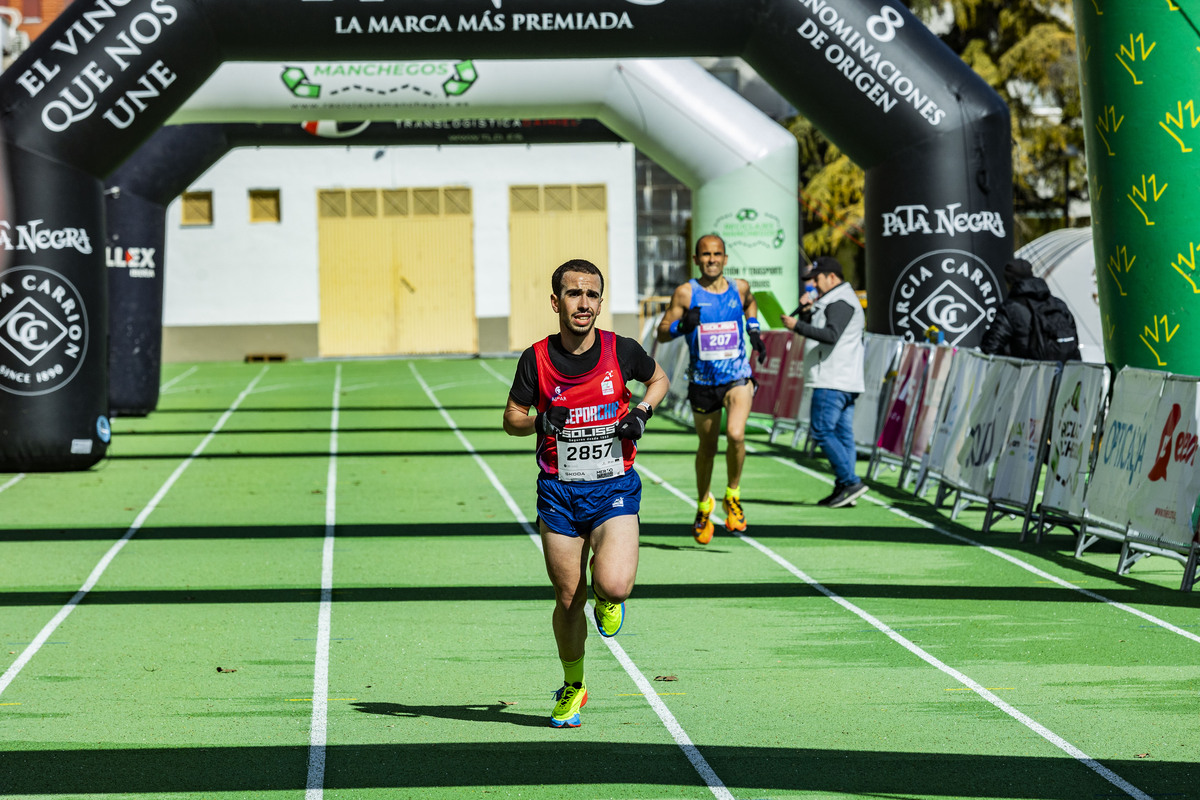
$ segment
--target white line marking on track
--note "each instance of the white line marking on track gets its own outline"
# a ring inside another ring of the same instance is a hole
[[[137,532],[187,468],[202,452],[266,373],[268,367],[264,367],[255,377],[222,415],[210,431],[185,460],[180,464],[138,515],[123,537],[115,542],[97,564],[81,587],[74,595],[44,627],[29,645],[0,677],[0,695],[6,689],[54,632],[96,584],[111,562]]]
[[[475,386],[480,383],[477,381],[457,381],[455,382],[445,383],[431,387],[431,391],[436,393],[446,389],[459,387],[462,386]]]
[[[2,485],[0,485],[0,492],[5,491],[15,485],[26,477],[26,473],[18,473],[8,481]]]
[[[1143,611],[1111,599],[1051,574],[1006,552],[945,529],[893,506],[886,501],[869,494],[859,498],[876,504],[905,519],[954,540],[974,546],[1059,586],[1076,591],[1090,598],[1131,614],[1193,641],[1200,642],[1200,636]],[[834,482],[828,477],[787,459],[772,455],[768,457],[830,485]],[[760,453],[755,449],[748,446],[746,451]]]
[[[735,800],[733,796],[692,741],[686,732],[657,694],[650,682],[632,661],[619,643],[612,638],[601,639],[631,678],[714,796],[720,800]],[[426,394],[464,447],[484,472],[505,501],[519,523],[541,551],[542,546],[539,534],[530,523],[509,493],[466,438],[424,381],[414,365],[410,361],[410,368]],[[491,370],[503,382],[503,377]],[[488,366],[480,362],[484,368],[490,370]]]
[[[197,366],[193,366],[171,380],[164,383],[160,386],[160,391],[166,391],[172,388],[177,383],[185,379],[196,372],[198,368]]]
[[[321,575],[321,588],[315,661],[308,767],[305,799],[320,800],[323,796],[328,720],[328,704],[329,650],[331,630],[334,542],[336,517],[337,462],[342,365],[336,364],[333,392],[330,443],[330,458],[327,477],[324,542]]]
[[[365,390],[369,389],[373,389],[379,386],[379,382],[370,382],[368,383],[363,383],[345,386],[342,389],[342,393],[347,393]]]
[[[736,531],[732,534],[758,550],[791,574],[848,611],[857,616],[917,657],[951,677],[1061,750],[1074,758],[1116,787],[1137,800],[1152,800],[1152,798],[1088,755],[1024,713],[1002,700],[991,691],[961,672],[943,662],[872,615],[828,589],[778,554],[751,537]],[[639,470],[644,472],[655,482],[691,506],[696,502],[667,481],[639,464]],[[816,477],[825,478],[811,472]]]
[[[488,372],[498,380],[506,385],[510,385],[512,379],[504,376],[486,362],[480,361],[479,364],[486,372]]]

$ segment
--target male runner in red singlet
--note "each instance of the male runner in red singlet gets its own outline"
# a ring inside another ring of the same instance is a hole
[[[595,622],[602,637],[616,635],[624,621],[624,601],[632,591],[637,569],[641,482],[633,467],[637,444],[656,405],[665,397],[669,382],[661,368],[636,341],[593,327],[602,305],[603,278],[598,268],[586,260],[569,260],[552,275],[551,307],[559,316],[560,332],[534,344],[521,354],[503,418],[504,432],[514,436],[538,435],[536,457],[541,470],[537,483],[538,522],[546,565],[557,599],[551,620],[564,675],[549,722],[554,727],[579,727],[579,709],[588,701],[583,662],[586,634],[587,573],[590,549]],[[631,408],[627,379],[645,383],[645,399]]]

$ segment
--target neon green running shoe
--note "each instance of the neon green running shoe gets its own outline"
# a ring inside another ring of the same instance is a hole
[[[600,595],[594,584],[594,575],[593,573],[592,591],[594,596],[593,607],[593,613],[596,626],[601,636],[607,638],[615,636],[620,630],[623,624],[625,610],[624,603],[616,603],[610,602]],[[594,554],[589,563],[589,568],[594,567]]]
[[[555,728],[570,727],[579,727],[581,723],[579,711],[587,703],[587,695],[586,686],[582,683],[568,684],[564,682],[563,686],[554,693],[556,702],[550,720],[550,725]]]

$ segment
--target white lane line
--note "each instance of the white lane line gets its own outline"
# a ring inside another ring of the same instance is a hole
[[[450,388],[454,388],[462,386],[476,386],[480,383],[477,381],[457,381],[455,382],[445,383],[431,387],[431,390],[436,393]]]
[[[197,366],[193,366],[171,380],[164,383],[160,386],[160,391],[167,391],[177,383],[185,379],[196,372],[198,368]]]
[[[1002,559],[1043,579],[1080,593],[1092,599],[1109,605],[1114,608],[1139,617],[1155,625],[1196,642],[1200,643],[1200,635],[1186,630],[1153,615],[1072,583],[1049,573],[1015,556],[962,535],[945,529],[933,523],[915,516],[868,493],[859,499],[874,503],[907,520],[949,538],[981,549],[989,554]],[[801,465],[771,454],[772,459],[832,486],[832,479]],[[747,452],[761,452],[749,446]]]
[[[321,800],[323,793],[326,755],[328,711],[329,648],[331,632],[334,539],[336,519],[337,464],[342,365],[337,363],[335,370],[335,380],[333,392],[330,443],[330,458],[327,477],[324,538],[321,577],[321,586],[314,677],[312,712],[306,791],[305,800]]]
[[[878,630],[916,656],[973,691],[981,697],[1093,771],[1114,786],[1137,800],[1152,800],[1151,797],[1055,733],[1000,698],[992,692],[966,675],[943,662],[891,628],[880,620],[827,588],[766,546],[751,537],[739,532],[731,532],[735,536],[761,552],[784,569],[811,587]],[[639,470],[645,472],[653,481],[681,499],[691,507],[696,501],[640,464]]]
[[[733,796],[659,696],[650,682],[632,661],[619,643],[613,638],[601,638],[634,682],[713,795],[720,800],[735,800]],[[541,551],[542,545],[539,535],[509,493],[463,434],[416,369],[415,365],[410,362],[410,368],[432,404],[437,408],[446,423],[492,483],[523,529]],[[506,380],[495,373],[500,380]]]
[[[482,368],[502,383],[507,386],[511,385],[512,378],[503,375],[486,362],[480,361],[479,363]]]
[[[15,485],[26,477],[26,473],[18,473],[4,484],[0,486],[0,494]]]
[[[93,588],[109,565],[125,545],[137,532],[187,468],[203,451],[265,374],[268,367],[264,367],[222,415],[212,429],[185,460],[180,464],[138,515],[123,537],[114,543],[94,568],[79,590],[74,595],[43,628],[34,639],[0,677],[0,694],[2,694],[58,627]]]
[[[347,393],[377,388],[380,384],[377,382],[370,382],[368,383],[363,383],[345,386],[343,387],[342,392]]]

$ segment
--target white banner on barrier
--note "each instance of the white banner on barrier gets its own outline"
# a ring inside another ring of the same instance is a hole
[[[946,481],[957,484],[960,478],[960,467],[958,457],[967,434],[969,423],[976,399],[990,363],[987,357],[970,350],[960,350],[956,354],[948,382],[939,423],[930,446],[929,454],[932,468],[939,472]]]
[[[1122,369],[1115,380],[1112,400],[1107,413],[1098,457],[1085,494],[1085,502],[1088,515],[1122,530],[1130,519],[1129,512],[1137,491],[1154,459],[1154,448],[1158,441],[1151,442],[1150,437],[1163,429],[1151,433],[1166,378],[1166,373],[1126,367]]]
[[[1058,365],[1054,362],[1028,362],[1019,368],[1028,379],[1013,412],[1006,439],[996,461],[994,480],[990,495],[992,499],[1005,501],[1022,506],[1028,505],[1041,466],[1040,453],[1045,434],[1047,413]]]
[[[1130,520],[1139,537],[1156,540],[1161,544],[1187,549],[1194,537],[1193,512],[1200,490],[1200,471],[1196,464],[1199,392],[1197,379],[1171,376],[1166,380],[1146,441],[1141,480],[1135,481],[1133,502],[1130,507]]]
[[[934,429],[928,449],[922,463],[922,475],[930,471],[943,474],[948,469],[952,469],[957,477],[957,459],[949,457],[959,452],[962,440],[965,435],[972,397],[988,363],[986,358],[971,350],[958,350],[952,362],[938,416],[938,423]]]
[[[1052,415],[1053,421],[1050,436],[1050,449],[1041,505],[1045,508],[1060,511],[1075,517],[1082,516],[1085,507],[1084,500],[1089,468],[1089,463],[1098,415],[1108,387],[1108,370],[1102,365],[1071,362],[1065,364]]]
[[[887,410],[879,437],[875,444],[881,449],[896,456],[905,456],[906,438],[910,431],[910,423],[917,409],[917,397],[926,373],[930,349],[928,345],[908,343],[903,346],[900,364],[890,389],[886,406]]]
[[[948,461],[957,463],[957,475],[949,465],[943,473],[947,479],[962,486],[970,493],[986,497],[990,492],[995,462],[1005,442],[1014,407],[1028,377],[1015,362],[1005,359],[996,359],[986,364],[982,382],[972,401],[965,434],[957,451],[957,458]]]
[[[948,347],[940,346],[933,348],[912,431],[910,453],[912,457],[923,459],[927,452],[938,420],[943,398],[956,351]]]
[[[853,432],[856,445],[863,447],[872,447],[875,443],[882,400],[888,371],[893,365],[903,342],[900,337],[875,334],[867,334],[864,338],[864,370],[865,390],[856,400],[853,421]]]

